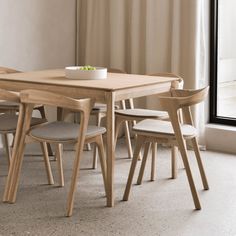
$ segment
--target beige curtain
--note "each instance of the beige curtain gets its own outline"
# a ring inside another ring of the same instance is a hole
[[[103,66],[122,69],[130,73],[146,74],[158,72],[172,72],[181,76],[184,80],[184,88],[195,88],[203,85],[206,80],[207,52],[206,44],[207,40],[203,38],[205,21],[203,17],[205,15],[207,0],[77,0],[77,64],[82,65],[87,64]],[[155,99],[151,96],[145,100],[145,106],[151,108],[155,107]],[[196,115],[198,125],[201,129],[203,135],[203,125],[205,118]],[[202,106],[199,115],[204,110]]]

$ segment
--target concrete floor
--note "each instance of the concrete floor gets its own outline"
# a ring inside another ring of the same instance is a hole
[[[115,180],[116,199],[114,208],[105,207],[105,199],[100,169],[90,170],[92,152],[86,152],[83,158],[81,171],[75,203],[73,216],[69,218],[64,217],[67,197],[74,151],[65,151],[64,156],[64,171],[66,179],[66,184],[64,188],[58,188],[56,183],[54,187],[47,185],[42,156],[26,156],[23,165],[22,174],[16,204],[5,204],[0,202],[0,236],[15,235],[19,236],[32,235],[102,235],[125,235],[145,235],[150,236],[154,235],[193,236],[232,236],[236,234],[236,159],[234,155],[210,152],[206,151],[201,153],[205,165],[210,187],[210,191],[203,191],[202,186],[193,153],[190,152],[190,160],[202,206],[202,211],[195,211],[184,169],[180,159],[178,176],[176,180],[169,179],[170,175],[170,153],[169,149],[160,148],[158,155],[157,181],[149,182],[150,170],[150,161],[145,172],[144,181],[141,186],[133,185],[129,202],[121,201],[130,165],[130,160],[126,158],[126,150],[124,145],[121,141],[117,149]],[[5,157],[1,155],[0,162],[0,196],[2,196],[7,173],[7,164]],[[56,163],[52,162],[55,180],[57,181]]]

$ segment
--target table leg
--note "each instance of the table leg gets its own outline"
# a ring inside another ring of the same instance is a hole
[[[106,147],[107,163],[107,206],[109,207],[113,207],[114,205],[114,157],[115,159],[114,150],[114,124],[115,120],[114,115],[114,100],[115,94],[113,93],[107,93],[106,99],[107,101],[107,143]]]

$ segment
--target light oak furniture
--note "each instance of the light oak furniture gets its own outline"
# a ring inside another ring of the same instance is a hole
[[[0,88],[3,88],[15,91],[19,91],[25,89],[36,89],[54,92],[67,96],[75,98],[88,97],[94,98],[99,103],[103,103],[107,105],[107,117],[106,121],[107,137],[106,144],[107,166],[107,206],[111,207],[114,206],[114,164],[115,159],[114,146],[114,124],[115,118],[114,114],[115,102],[127,99],[150,95],[158,93],[162,93],[170,90],[170,88],[177,88],[179,83],[178,78],[168,77],[150,76],[130,74],[108,73],[107,79],[103,80],[89,81],[91,80],[70,80],[65,78],[65,73],[63,69],[54,70],[37,71],[14,74],[0,74]],[[12,179],[18,179],[19,172],[15,172],[14,170],[18,157],[17,152],[12,157],[12,162],[6,183],[3,201],[14,203],[16,199],[17,185],[12,184]],[[13,149],[17,149],[22,141],[20,138],[22,134],[22,125],[20,125],[17,130],[15,143]]]
[[[19,104],[15,102],[4,101],[0,101],[0,113],[4,113],[15,114],[19,111]],[[2,138],[8,159],[10,159],[11,152],[11,148],[9,142],[8,135],[6,134],[2,134]],[[18,73],[22,72],[12,68],[2,67],[0,67],[0,74]],[[41,118],[46,119],[46,115],[44,106],[40,105],[36,105],[34,108],[34,110],[38,110],[41,116]],[[50,145],[47,144],[48,152],[51,157],[53,154],[53,152]]]
[[[81,156],[82,156],[84,143],[88,142],[92,143],[95,142],[98,146],[105,190],[106,190],[106,168],[104,150],[102,136],[106,131],[104,127],[88,126],[89,116],[94,103],[93,99],[82,99],[78,100],[60,95],[54,93],[36,90],[25,90],[20,93],[21,102],[25,107],[25,120],[22,131],[22,140],[28,134],[33,139],[43,143],[53,143],[57,145],[57,149],[58,157],[57,155],[60,179],[60,185],[64,186],[64,178],[63,176],[61,146],[65,143],[72,143],[76,144],[76,151],[72,174],[71,185],[68,197],[67,211],[66,215],[71,217],[73,208],[74,197],[76,189],[79,172]],[[59,106],[63,108],[75,111],[80,113],[80,125],[61,121],[50,122],[39,127],[31,128],[29,126],[34,105],[39,103],[44,105],[53,106]],[[24,142],[21,142],[21,144],[18,148],[18,160],[14,171],[19,171],[22,162],[24,146]],[[19,180],[15,179],[12,183],[16,185]],[[47,156],[47,152],[43,154]]]
[[[22,122],[22,120],[18,121],[19,117],[18,115],[14,114],[4,114],[0,115],[0,134],[4,135],[11,134],[15,134],[18,124],[18,122]],[[14,93],[6,90],[0,89],[0,99],[7,102],[17,103],[19,109],[20,100],[19,94]],[[48,156],[44,156],[44,159],[47,176],[48,180],[48,184],[54,184],[53,178],[52,176],[51,169]],[[46,119],[36,118],[32,118],[29,124],[31,128],[32,127],[36,127],[43,124],[44,123],[48,121]],[[47,148],[46,144],[41,144],[40,142],[43,153],[47,152]],[[12,160],[11,159],[9,154],[8,157],[9,168],[11,165]],[[28,139],[28,143],[32,140]],[[21,105],[20,109],[22,109]]]
[[[29,131],[29,136],[37,141],[41,142],[52,143],[56,145],[56,150],[58,166],[59,174],[59,182],[60,186],[64,186],[64,179],[62,159],[62,149],[63,151],[62,144],[69,143],[76,144],[78,140],[79,131],[80,127],[80,124],[66,122],[64,121],[54,121],[35,128],[32,128],[30,132]],[[106,130],[105,128],[100,126],[88,125],[87,130],[85,134],[85,144],[90,143],[94,143],[98,148],[102,172],[103,174],[104,185],[105,187],[106,166],[104,154],[104,149],[102,135],[105,134]],[[47,97],[51,97],[51,94],[47,93],[43,91],[33,90],[29,90],[23,93],[23,94],[27,93],[30,98],[29,99],[33,96],[43,97],[43,96]],[[53,102],[58,106],[58,101],[54,101],[50,101],[52,105]],[[75,108],[69,112],[78,112]],[[60,102],[61,104],[61,97]]]
[[[123,109],[117,110],[115,112],[115,142],[117,142],[118,135],[122,124],[124,123],[125,125],[125,130],[128,153],[129,158],[133,158],[133,152],[131,144],[129,128],[128,127],[128,122],[132,122],[134,126],[138,120],[138,122],[142,120],[150,118],[150,119],[167,120],[169,119],[168,113],[166,111],[145,109],[135,108],[134,109],[134,104],[133,99],[128,99],[125,103],[123,100]],[[155,142],[151,145],[152,147],[152,153],[151,176],[151,181],[155,181],[155,160],[156,158],[157,146]],[[170,77],[178,78],[179,80],[179,87],[183,88],[183,81],[180,77],[170,73],[154,73],[156,74],[152,74],[152,76],[160,76],[169,78]],[[172,172],[172,178],[176,178],[176,173],[174,170],[174,164],[176,159],[177,153],[177,149],[174,147],[172,147]],[[126,108],[126,105],[128,105],[128,108]]]
[[[141,184],[142,180],[148,152],[151,143],[155,142],[158,143],[171,143],[179,148],[182,157],[194,203],[197,210],[201,209],[200,203],[190,168],[185,142],[185,140],[190,140],[192,143],[201,176],[204,189],[208,191],[209,187],[201,159],[197,139],[197,131],[194,126],[191,114],[190,106],[200,103],[205,99],[208,93],[208,87],[197,90],[176,90],[174,89],[171,91],[172,97],[159,97],[162,106],[169,114],[170,121],[166,121],[147,119],[142,121],[133,127],[134,131],[137,135],[137,141],[133,159],[131,165],[127,183],[124,194],[123,200],[127,201],[129,196],[132,181],[138,158],[138,155],[142,146],[145,145],[145,150],[138,178],[137,184]],[[182,110],[185,123],[180,123],[178,113],[181,108]]]

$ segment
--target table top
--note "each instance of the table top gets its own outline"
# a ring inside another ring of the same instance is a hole
[[[108,73],[107,79],[99,80],[74,80],[65,78],[65,73],[64,69],[54,69],[52,70],[47,70],[27,72],[20,73],[4,74],[0,74],[0,81],[13,82],[27,82],[37,84],[51,85],[55,85],[67,87],[81,87],[86,88],[103,90],[110,91],[115,91],[130,88],[141,87],[147,85],[157,84],[175,81],[180,79],[176,77],[150,76],[146,75],[128,74],[112,73]]]

